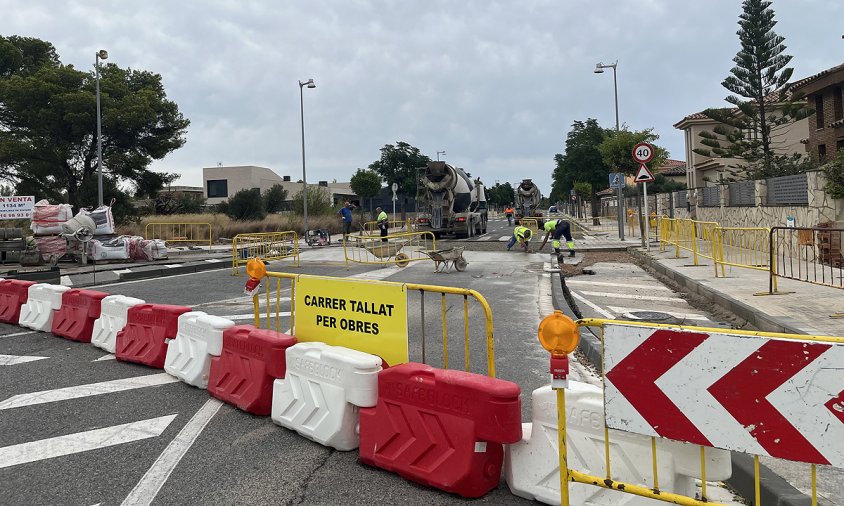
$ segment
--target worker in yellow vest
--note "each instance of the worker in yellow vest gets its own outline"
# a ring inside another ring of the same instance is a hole
[[[510,240],[507,246],[507,250],[510,251],[513,246],[518,242],[520,246],[524,248],[525,253],[528,253],[529,251],[528,245],[532,235],[531,231],[529,228],[522,226],[517,226],[514,230],[513,235]]]

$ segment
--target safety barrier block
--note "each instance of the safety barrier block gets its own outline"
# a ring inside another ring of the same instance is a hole
[[[94,324],[100,316],[101,308],[101,302],[108,294],[97,291],[81,289],[70,289],[62,294],[62,305],[54,314],[51,330],[54,335],[78,342],[91,342]]]
[[[359,407],[375,407],[377,400],[378,373],[382,368],[382,360],[377,356],[350,349],[317,342],[297,343],[286,351],[286,377],[274,380],[271,416],[274,422],[321,444],[343,451],[356,449],[359,445]]]
[[[233,321],[199,311],[191,311],[178,316],[178,328],[176,339],[169,342],[163,370],[186,383],[203,389],[207,388],[212,356],[219,356],[222,350],[223,331],[235,325]]]
[[[126,326],[116,335],[116,359],[123,361],[139,363],[159,369],[163,368],[168,345],[167,341],[176,337],[179,315],[190,311],[189,307],[172,305],[150,304],[139,304],[128,309]]]
[[[548,504],[560,504],[560,491],[556,392],[548,385],[532,392],[532,421],[523,425],[523,438],[519,443],[505,446],[505,478],[512,493],[518,496]],[[570,381],[566,392],[566,409],[568,416],[566,428],[568,464],[571,469],[597,476],[605,476],[604,419],[603,395],[600,387],[584,383]],[[695,477],[700,475],[700,451],[698,446],[657,438],[657,458],[660,489],[695,498]],[[611,429],[609,433],[612,479],[652,487],[653,483],[651,438]],[[731,476],[730,452],[721,449],[705,448],[706,478],[710,481],[723,481]],[[569,483],[570,504],[603,504],[608,491],[592,485]],[[643,506],[653,504],[653,500],[627,494],[614,494],[614,504],[626,506]]]
[[[285,351],[297,342],[295,337],[269,330],[257,329],[250,325],[241,325],[227,328],[223,333],[222,351],[219,357],[212,357],[208,385],[209,394],[242,410],[260,416],[268,416],[271,411],[273,380],[285,377],[286,364]]]
[[[92,333],[91,344],[110,353],[115,353],[116,341],[116,337],[119,331],[123,330],[127,322],[129,308],[146,303],[141,299],[120,295],[110,295],[102,299],[101,306],[100,316],[94,323]]]
[[[33,281],[2,279],[0,282],[0,323],[18,324],[22,305],[27,303],[28,296],[28,288],[36,283]]]
[[[407,479],[467,497],[480,497],[496,487],[500,480],[503,455],[502,444],[518,442],[521,438],[520,389],[516,383],[460,371],[436,369],[423,364],[409,363],[388,368],[379,373],[377,405],[373,408],[360,408],[360,461],[396,473]]]
[[[20,312],[19,325],[36,330],[47,332],[51,331],[54,314],[55,310],[59,309],[62,304],[62,294],[71,288],[66,286],[39,283],[31,285],[28,289],[27,303],[22,306]]]

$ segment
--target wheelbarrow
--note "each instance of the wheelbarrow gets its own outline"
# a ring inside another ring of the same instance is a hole
[[[403,241],[397,241],[395,242],[378,242],[374,244],[365,246],[364,247],[367,251],[375,257],[382,260],[393,258],[398,267],[404,267],[409,264],[410,260],[409,256],[401,251],[406,243]]]
[[[464,272],[468,264],[468,263],[463,256],[464,247],[454,247],[449,249],[429,251],[425,253],[435,262],[435,272],[448,272],[452,267],[459,272]]]

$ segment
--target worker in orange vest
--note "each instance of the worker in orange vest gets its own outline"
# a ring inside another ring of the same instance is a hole
[[[507,217],[508,222],[508,226],[513,226],[514,208],[513,210],[512,204],[511,204],[504,209],[505,216]]]

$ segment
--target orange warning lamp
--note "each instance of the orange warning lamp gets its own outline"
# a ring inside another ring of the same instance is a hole
[[[541,345],[554,356],[564,356],[572,352],[577,348],[580,338],[578,326],[572,319],[557,310],[552,314],[544,318],[539,325],[538,334]]]
[[[248,276],[252,279],[261,280],[266,276],[267,272],[266,267],[262,259],[256,257],[248,261],[246,267],[246,272]]]

